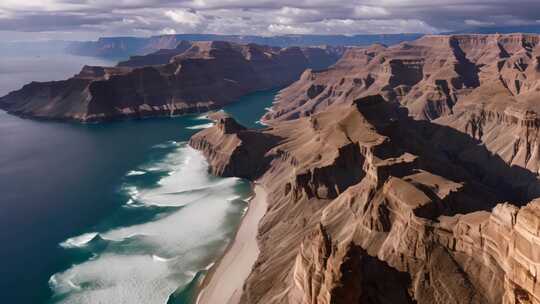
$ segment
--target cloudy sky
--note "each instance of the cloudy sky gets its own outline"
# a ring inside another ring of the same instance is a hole
[[[59,39],[86,40],[104,36],[117,36],[121,35],[142,36],[161,34],[187,33],[248,34],[267,35],[290,34],[348,34],[381,33],[432,33],[465,30],[472,27],[540,25],[540,0],[0,0],[0,40]]]

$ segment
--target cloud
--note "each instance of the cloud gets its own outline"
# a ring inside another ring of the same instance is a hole
[[[159,30],[159,34],[164,35],[172,35],[176,34],[176,30],[171,28],[165,28],[160,31]]]
[[[486,21],[482,21],[471,19],[467,19],[466,21],[465,19],[465,24],[468,25],[480,27],[493,26],[496,24],[493,22]]]
[[[203,23],[205,18],[201,15],[199,15],[196,11],[192,10],[182,9],[177,9],[175,10],[169,10],[165,12],[165,16],[169,17],[171,19],[176,23],[189,26],[194,28],[198,26]]]
[[[278,24],[271,24],[268,26],[268,30],[270,33],[277,34],[308,34],[312,32],[311,28],[297,26]]]
[[[343,34],[419,32],[430,33],[457,31],[490,26],[538,25],[540,18],[540,0],[485,0],[280,0],[70,0],[0,0],[0,40],[9,30],[11,38],[14,32],[34,33],[38,36],[46,32],[49,37],[55,38],[55,33],[64,39],[69,31],[76,40],[80,32],[94,37],[120,35],[156,35],[166,33],[190,33],[201,32],[221,34],[250,34],[265,35],[288,34]]]
[[[361,5],[359,6],[355,6],[354,9],[354,15],[358,17],[364,17],[371,18],[379,16],[386,16],[390,15],[390,12],[386,9],[382,7],[370,6]]]

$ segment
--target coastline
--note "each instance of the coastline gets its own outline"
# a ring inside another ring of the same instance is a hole
[[[205,279],[202,285],[195,304],[210,304],[214,303],[235,304],[239,303],[244,283],[251,272],[252,267],[259,255],[259,249],[257,241],[258,227],[260,221],[266,212],[267,208],[267,194],[264,188],[260,184],[254,183],[254,197],[250,200],[247,213],[242,220],[234,239],[218,262],[214,265]]]

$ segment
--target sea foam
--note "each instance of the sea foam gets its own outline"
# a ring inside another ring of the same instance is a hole
[[[146,174],[146,172],[145,171],[135,170],[131,170],[133,171],[129,171],[126,175],[127,176],[137,176]]]
[[[64,248],[81,248],[97,237],[107,241],[108,246],[85,247],[85,250],[101,250],[93,253],[93,257],[62,272],[54,274],[48,282],[57,300],[63,303],[114,303],[121,299],[121,303],[165,303],[171,293],[192,281],[192,273],[196,273],[201,269],[210,267],[209,262],[216,259],[216,254],[222,251],[235,232],[235,227],[229,223],[232,215],[239,221],[242,214],[242,206],[228,203],[227,199],[243,199],[244,197],[235,190],[242,181],[237,178],[217,178],[208,175],[208,164],[201,153],[182,143],[159,161],[146,164],[147,167],[156,167],[171,174],[162,177],[156,185],[146,187],[140,183],[136,186],[127,181],[122,190],[130,196],[126,206],[136,205],[140,208],[150,208],[156,210],[155,206],[183,206],[145,222],[123,226],[118,226],[81,235],[62,242]],[[127,208],[124,212],[139,212]],[[107,227],[106,223],[100,227]]]
[[[97,232],[90,232],[92,233],[87,233],[74,237],[68,239],[59,245],[65,248],[70,248],[81,247],[87,245],[91,240],[95,238],[98,234]]]
[[[175,259],[173,258],[164,258],[154,254],[153,256],[152,254],[152,259],[157,262],[165,262],[163,263],[169,262]]]

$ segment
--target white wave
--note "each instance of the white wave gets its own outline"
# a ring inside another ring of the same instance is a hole
[[[204,129],[209,128],[215,125],[213,124],[215,123],[206,123],[208,124],[203,124],[187,127],[185,128],[195,130],[200,129]]]
[[[65,241],[59,245],[65,248],[71,248],[82,247],[84,246],[98,235],[98,233],[96,232],[92,232],[90,233],[86,233],[75,237],[69,238]]]
[[[256,122],[254,123],[262,126],[266,126],[268,125],[260,120],[256,120],[258,121],[254,121]]]
[[[49,286],[51,286],[51,289],[57,289],[58,287],[58,285],[57,274],[53,274],[49,279],[48,284],[49,282]]]
[[[67,276],[62,276],[58,274],[53,274],[49,279],[48,283],[51,289],[55,290],[57,294],[64,294],[71,291],[78,291],[82,289],[81,286],[80,286],[76,284],[72,281],[73,275]]]
[[[119,242],[123,241],[127,239],[138,237],[147,237],[151,236],[151,234],[145,233],[139,233],[135,232],[133,233],[119,237],[111,236],[113,235],[102,236],[102,238],[103,240]]]
[[[185,271],[184,274],[188,277],[194,278],[196,276],[197,272],[193,271]]]
[[[132,200],[134,200],[138,197],[139,193],[139,191],[137,187],[132,185],[124,185],[122,190],[130,196]]]
[[[210,182],[198,188],[190,189],[183,189],[180,191],[171,191],[173,190],[171,186],[174,186],[174,181],[179,178],[178,173],[174,173],[166,177],[169,180],[163,180],[159,183],[162,187],[155,189],[151,189],[141,194],[139,199],[140,203],[148,206],[171,207],[182,207],[201,200],[226,189],[232,187],[238,183],[237,179],[231,178]],[[231,197],[225,200],[232,201],[237,197]]]
[[[236,178],[218,178],[207,175],[208,165],[201,153],[187,146],[179,146],[161,161],[152,165],[173,174],[162,177],[157,186],[146,188],[126,184],[123,190],[131,196],[125,206],[140,205],[142,209],[148,205],[171,206],[185,206],[165,216],[143,223],[99,232],[100,238],[111,241],[120,241],[131,238],[129,245],[119,252],[117,246],[109,246],[93,258],[50,277],[50,286],[55,295],[59,295],[62,303],[165,303],[170,294],[193,279],[193,274],[216,258],[215,253],[222,251],[235,232],[235,227],[230,227],[228,217],[233,213],[240,214],[242,206],[227,203],[227,198],[234,199],[239,197],[235,189],[240,180]],[[72,238],[69,243],[81,245],[91,240],[97,234]],[[130,248],[139,248],[133,252],[125,252]]]
[[[238,196],[233,196],[226,199],[226,200],[230,202],[231,201],[237,200],[241,198],[241,196],[240,196],[236,195]]]
[[[222,190],[233,186],[240,180],[237,178],[217,179],[208,175],[208,164],[202,153],[186,145],[177,149],[167,156],[163,161],[151,165],[160,170],[170,172],[158,182],[159,187],[136,191],[133,187],[124,187],[137,195],[133,196],[140,204],[158,206],[165,206],[175,207],[184,206],[205,197],[211,192]],[[210,190],[205,192],[201,190]]]
[[[67,280],[67,284],[72,288],[75,290],[81,290],[81,287],[78,285],[74,283],[70,280]]]
[[[159,149],[163,149],[168,148],[177,147],[181,146],[184,142],[178,142],[173,140],[160,144],[154,145],[153,148]]]
[[[154,254],[153,256],[152,254],[152,259],[157,262],[169,262],[175,259],[173,258],[164,258]]]
[[[123,207],[126,208],[139,208],[147,206],[148,205],[142,204],[132,199],[129,199]]]
[[[130,171],[125,175],[128,176],[137,176],[146,174],[146,172],[145,171],[133,170],[131,171]]]
[[[155,263],[151,257],[138,255],[124,255],[108,254],[97,259],[76,265],[64,272],[55,274],[57,284],[49,284],[55,294],[64,296],[60,303],[78,303],[82,304],[101,303],[166,303],[168,296],[176,289],[177,284],[188,283],[187,279],[180,281],[170,277],[173,273],[167,263]],[[75,287],[84,285],[91,284],[90,288],[75,289]]]

